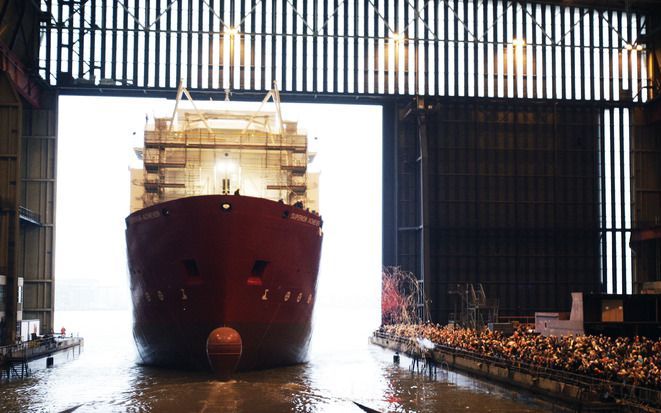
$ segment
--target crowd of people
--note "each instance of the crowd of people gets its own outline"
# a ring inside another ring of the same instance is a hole
[[[480,356],[515,363],[524,363],[531,366],[555,369],[638,386],[661,389],[661,340],[652,340],[642,337],[629,338],[625,337],[612,338],[600,335],[596,336],[585,335],[557,337],[547,337],[520,329],[508,336],[496,331],[455,328],[430,324],[414,325],[399,324],[382,326],[380,331],[387,334],[414,339],[428,339],[436,345],[445,346],[470,352]]]

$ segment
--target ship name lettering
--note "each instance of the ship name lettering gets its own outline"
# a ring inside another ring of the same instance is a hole
[[[320,226],[320,220],[300,214],[296,213],[292,213],[290,216],[290,219],[301,222],[310,224],[316,226]]]
[[[297,221],[303,222],[307,222],[308,220],[307,216],[295,213],[292,213],[290,216],[291,219]]]

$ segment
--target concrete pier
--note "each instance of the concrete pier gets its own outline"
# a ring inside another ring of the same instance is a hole
[[[42,359],[48,359],[43,366],[48,366],[52,365],[52,357],[58,354],[69,350],[78,351],[79,355],[85,340],[79,337],[54,337],[44,337],[9,346],[0,347],[0,378],[5,377],[8,379],[12,377],[24,377],[28,376],[30,372],[28,366],[29,363]]]
[[[422,350],[416,341],[407,338],[392,336],[377,332],[370,338],[370,343],[406,354],[416,359],[430,358],[438,365],[447,365],[449,369],[460,371],[507,386],[512,387],[529,392],[541,398],[555,402],[559,401],[569,408],[584,411],[609,411],[648,412],[661,410],[661,392],[651,389],[640,388],[622,383],[607,381],[568,372],[539,367],[492,358],[454,348],[436,345],[433,349]]]

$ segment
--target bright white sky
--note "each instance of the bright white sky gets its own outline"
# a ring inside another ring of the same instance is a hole
[[[141,146],[145,115],[172,113],[173,101],[143,98],[103,98],[62,96],[59,100],[59,120],[55,274],[56,280],[97,278],[107,285],[128,286],[124,233],[124,218],[129,214],[129,180],[128,167],[134,146]],[[324,220],[324,241],[318,291],[317,309],[339,306],[364,308],[375,327],[380,322],[382,149],[381,138],[381,107],[357,105],[293,104],[283,103],[283,117],[288,120],[298,120],[301,127],[308,131],[310,149],[317,152],[314,169],[320,170],[320,211]]]

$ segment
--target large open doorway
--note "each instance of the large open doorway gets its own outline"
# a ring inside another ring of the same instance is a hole
[[[129,213],[129,167],[135,146],[141,145],[145,122],[155,114],[171,113],[174,104],[171,100],[147,98],[102,98],[63,96],[60,100],[58,168],[56,263],[56,325],[77,323],[71,316],[79,312],[96,310],[131,311],[124,241],[124,219]],[[334,333],[343,328],[343,343],[366,343],[366,335],[380,323],[381,227],[382,114],[380,106],[287,103],[285,98],[283,109],[284,117],[297,121],[308,133],[310,150],[318,153],[311,167],[320,172],[320,209],[324,222],[324,239],[315,316],[315,336],[312,349],[319,348],[314,343],[328,343],[338,336]],[[84,335],[83,326],[68,325],[67,329]],[[130,331],[130,326],[104,326],[103,328]],[[127,317],[119,317],[118,323],[126,323]],[[238,106],[250,106],[244,102],[236,102]],[[89,314],[82,319],[90,320]]]

